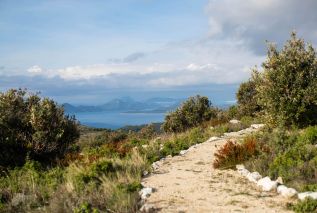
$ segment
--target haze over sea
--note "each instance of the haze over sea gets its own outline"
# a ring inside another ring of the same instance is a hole
[[[81,124],[92,127],[103,128],[115,129],[120,128],[124,126],[131,125],[139,125],[153,123],[162,122],[164,119],[166,113],[138,113],[116,112],[77,112],[79,113],[75,113],[75,115],[76,119],[80,121]]]
[[[165,117],[168,112],[173,110],[177,108],[180,104],[182,100],[177,100],[172,105],[167,105],[163,108],[158,108],[150,110],[146,110],[131,108],[133,107],[119,110],[113,109],[115,110],[99,111],[68,111],[67,113],[71,115],[75,115],[76,119],[83,125],[91,127],[101,128],[116,129],[121,128],[125,126],[132,126],[163,122]],[[222,108],[228,107],[228,106],[232,105],[234,101],[226,101],[222,102],[214,103],[215,106]],[[119,98],[115,100],[120,100]]]

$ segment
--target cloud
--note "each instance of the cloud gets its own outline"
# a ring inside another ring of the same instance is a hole
[[[299,0],[278,0],[280,1],[270,0],[259,1],[257,0],[224,0],[220,1],[216,0],[210,0],[206,9],[209,20],[209,34],[210,38],[226,38],[242,40],[247,45],[257,54],[265,54],[266,52],[264,46],[266,40],[276,42],[281,46],[285,40],[289,37],[291,31],[295,30],[302,36],[310,42],[317,43],[316,34],[317,36],[317,15],[316,11],[317,5],[317,1],[313,0],[297,1]]]
[[[134,62],[135,61],[141,58],[145,57],[145,54],[141,52],[136,52],[138,53],[134,53],[129,55],[123,59],[123,62],[128,63]]]
[[[28,69],[27,68],[27,72],[33,74],[37,74],[42,73],[42,68],[40,66],[36,65],[33,66]]]
[[[117,58],[109,59],[109,62],[118,63],[131,63],[136,61],[140,59],[145,57],[146,55],[145,53],[141,52],[136,52],[134,53],[133,53],[129,55],[124,58],[120,59],[121,58]]]

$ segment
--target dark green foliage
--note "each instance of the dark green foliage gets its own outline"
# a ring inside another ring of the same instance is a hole
[[[307,199],[303,200],[305,201],[300,201],[294,205],[293,205],[291,209],[297,213],[310,213],[317,212],[317,201],[309,198]]]
[[[134,183],[122,184],[118,185],[118,187],[119,189],[127,192],[130,193],[136,192],[142,189],[142,184],[138,182],[132,182]]]
[[[63,156],[68,147],[79,137],[79,133],[75,119],[64,115],[64,110],[53,101],[46,98],[42,99],[37,95],[28,93],[23,90],[9,90],[8,92],[0,94],[0,166],[7,166],[22,165],[24,162],[27,155],[33,159],[40,159],[43,161],[54,160],[55,158]]]
[[[162,126],[165,132],[181,132],[193,127],[200,125],[202,122],[207,121],[216,116],[215,109],[212,107],[210,102],[207,97],[203,97],[198,95],[196,97],[191,97],[186,101],[175,111],[170,113],[165,117],[165,121]]]
[[[260,107],[257,102],[256,96],[257,94],[256,87],[256,83],[253,79],[249,79],[248,81],[241,84],[236,95],[238,104],[237,114],[239,113],[240,115],[245,116],[252,116],[256,115],[256,113],[260,111]]]
[[[285,181],[299,180],[302,179],[306,179],[307,182],[316,180],[317,178],[316,174],[317,170],[317,148],[312,145],[308,144],[304,144],[298,143],[284,153],[280,153],[273,161],[270,166],[270,173],[272,177],[282,176]]]
[[[262,107],[269,122],[275,125],[277,124],[289,127],[292,126],[302,127],[315,124],[317,123],[317,62],[316,53],[313,47],[305,44],[304,40],[297,38],[295,33],[291,33],[291,39],[287,41],[283,49],[279,51],[274,45],[269,45],[267,60],[262,64],[263,72],[254,71],[253,79],[256,83],[257,96],[258,104]]]
[[[75,208],[73,212],[76,213],[99,213],[99,210],[92,207],[93,206],[89,203],[86,202],[84,203],[80,206],[81,207]]]
[[[237,106],[235,105],[231,106],[228,108],[226,115],[227,113],[228,120],[233,119],[238,119],[240,117],[239,112],[239,110]]]
[[[273,178],[282,177],[286,185],[295,188],[300,191],[315,190],[316,186],[315,185],[317,178],[317,149],[316,145],[317,127],[315,126],[300,130],[295,130],[276,129],[273,131],[269,130],[264,133],[259,135],[259,143],[267,147],[267,151],[251,159],[245,164],[249,170],[257,171],[264,175],[268,175]]]

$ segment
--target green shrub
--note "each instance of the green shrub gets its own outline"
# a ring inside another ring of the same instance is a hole
[[[41,206],[45,206],[54,195],[55,192],[58,188],[64,181],[64,170],[58,167],[47,170],[42,167],[40,163],[33,161],[27,160],[24,166],[20,168],[17,167],[13,170],[8,170],[6,176],[0,177],[0,199],[5,213],[6,212],[27,212],[33,209]],[[18,202],[13,203],[14,198],[18,197],[25,198]],[[1,207],[0,210],[1,213]]]
[[[194,97],[191,97],[186,101],[177,109],[173,112],[169,113],[165,118],[165,122],[164,122],[162,127],[165,132],[181,132],[193,127],[197,126],[201,124],[205,121],[207,121],[216,116],[215,109],[212,107],[210,102],[207,97],[202,97],[198,95]]]
[[[316,174],[317,170],[317,149],[315,146],[308,144],[304,145],[300,143],[283,153],[278,154],[270,166],[270,176],[275,177],[281,176],[286,182],[303,179],[307,182],[313,181],[317,178]]]
[[[256,88],[256,83],[253,79],[249,79],[248,81],[241,84],[240,85],[238,91],[236,95],[238,104],[237,115],[238,113],[242,116],[255,116],[257,112],[259,112],[261,108],[260,107],[257,101],[256,97],[257,93]]]
[[[303,131],[300,135],[298,140],[303,143],[306,144],[313,144],[313,145],[317,144],[317,126],[311,126],[307,128],[303,130]]]
[[[300,201],[293,206],[292,209],[293,210],[297,213],[308,213],[317,212],[317,201],[309,198],[307,199],[303,200],[305,201]]]
[[[304,40],[297,38],[295,33],[291,33],[291,38],[280,51],[274,45],[270,45],[268,49],[268,55],[266,61],[262,64],[263,72],[255,71],[253,77],[256,83],[257,99],[259,104],[263,109],[268,121],[275,125],[277,124],[289,127],[292,126],[302,127],[315,124],[317,123],[316,114],[317,116],[317,62],[316,53],[314,49],[310,44],[306,45]]]
[[[8,166],[23,165],[24,162],[27,155],[32,159],[39,159],[43,161],[54,160],[55,158],[63,156],[68,147],[79,137],[79,133],[75,119],[64,115],[64,110],[54,102],[46,98],[41,99],[38,95],[28,93],[24,90],[10,90],[5,93],[0,93],[0,166]]]
[[[76,208],[75,208],[73,212],[76,213],[99,213],[99,210],[95,208],[93,208],[91,204],[84,202],[86,203],[83,203],[80,207]]]
[[[263,175],[267,175],[273,178],[282,177],[284,182],[289,186],[295,188],[299,191],[313,189],[317,178],[317,147],[315,147],[316,127],[309,127],[303,130],[291,129],[293,130],[277,129],[271,130],[267,129],[265,132],[257,135],[260,146],[265,146],[267,151],[261,153],[257,156],[250,158],[245,164],[248,169],[258,171]]]
[[[142,189],[142,184],[138,182],[134,182],[132,183],[119,184],[118,187],[119,189],[127,192],[130,193],[136,192]]]
[[[226,111],[226,117],[228,117],[228,121],[230,119],[239,119],[240,117],[240,115],[239,110],[237,105],[232,105],[234,106],[230,106]]]

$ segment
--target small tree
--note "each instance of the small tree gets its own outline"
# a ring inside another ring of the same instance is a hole
[[[47,160],[51,160],[63,155],[66,150],[79,136],[78,124],[75,119],[64,115],[64,110],[53,101],[46,98],[42,99],[38,95],[28,93],[24,90],[10,90],[5,93],[0,93],[0,165],[5,166],[13,166],[22,164],[24,162],[27,155],[32,159]]]
[[[257,102],[256,96],[257,94],[256,87],[256,83],[253,79],[249,79],[248,81],[241,84],[236,95],[238,104],[238,110],[240,115],[241,113],[241,116],[253,116],[258,112],[260,111],[260,107]]]
[[[207,97],[202,97],[198,95],[194,97],[191,97],[186,101],[177,109],[173,112],[169,113],[165,118],[165,121],[163,125],[164,132],[181,132],[187,130],[187,129],[198,125],[205,121],[207,121],[216,116],[215,109],[212,107],[210,102]]]
[[[272,44],[269,45],[267,58],[263,65],[263,73],[255,72],[255,76],[260,80],[256,87],[260,105],[271,122],[281,124],[287,126],[305,126],[317,123],[317,62],[316,53],[313,47],[309,44],[305,44],[304,40],[296,38],[296,33],[291,33],[291,39],[287,41],[284,47],[281,51],[277,50],[276,46]]]

